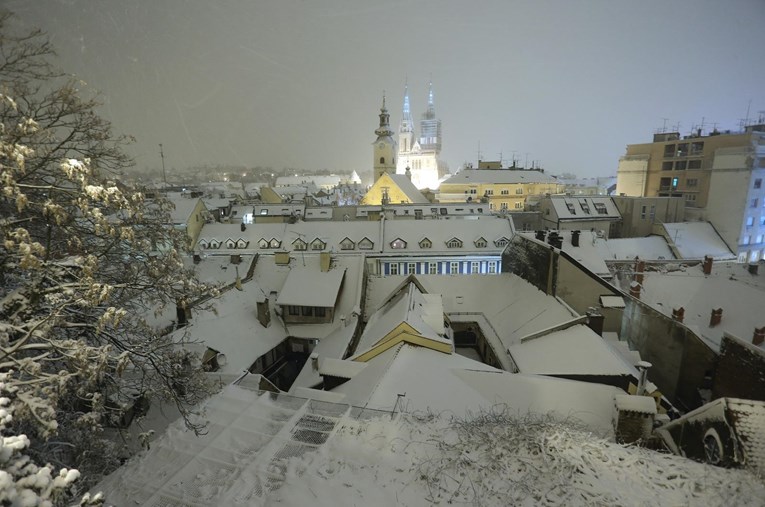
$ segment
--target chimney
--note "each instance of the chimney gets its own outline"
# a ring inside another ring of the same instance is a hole
[[[755,346],[759,346],[765,342],[765,326],[764,326],[760,328],[755,328],[754,331],[752,342]]]
[[[713,256],[705,255],[702,267],[703,269],[703,273],[706,275],[710,275],[712,270],[713,260]]]
[[[629,294],[637,299],[640,299],[641,285],[640,283],[636,281],[632,281],[630,284],[629,290]]]
[[[604,322],[604,316],[599,312],[597,308],[591,307],[586,311],[587,321],[587,326],[600,336],[602,336],[603,332]]]
[[[645,395],[646,391],[647,375],[648,369],[653,365],[649,362],[645,361],[640,361],[635,365],[639,372],[638,387],[637,385],[636,395],[641,396]]]
[[[685,308],[682,307],[675,309],[672,310],[672,319],[682,323],[684,318],[684,309]]]
[[[411,182],[412,175],[411,170],[409,166],[407,166],[405,170],[405,175]]]
[[[310,358],[313,371],[318,371],[319,369],[319,357],[318,353],[314,352],[310,355]]]
[[[718,308],[720,309],[713,309],[711,313],[710,322],[709,327],[713,327],[719,324],[721,321],[723,311],[722,308]]]
[[[573,230],[571,234],[571,242],[574,247],[579,247],[579,239],[580,231],[578,230]]]
[[[636,257],[635,272],[633,276],[633,280],[642,285],[644,276],[645,262]]]
[[[535,231],[535,237],[536,239],[541,241],[545,241],[546,231],[542,230],[539,230]]]
[[[750,274],[754,275],[758,275],[758,262],[748,263],[748,270]]]

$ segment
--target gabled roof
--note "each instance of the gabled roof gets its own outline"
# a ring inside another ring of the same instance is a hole
[[[549,198],[552,206],[558,219],[567,221],[582,220],[616,220],[621,219],[621,215],[613,201],[610,197],[572,196],[551,196]]]
[[[676,249],[683,259],[703,259],[706,255],[710,255],[716,259],[735,259],[736,257],[731,251],[711,224],[707,222],[684,222],[682,223],[664,223],[660,225],[666,232],[666,237],[673,242]]]
[[[481,183],[492,184],[544,183],[558,183],[557,179],[540,171],[526,170],[515,170],[503,169],[497,170],[465,169],[443,181],[441,185],[460,184],[477,184]]]

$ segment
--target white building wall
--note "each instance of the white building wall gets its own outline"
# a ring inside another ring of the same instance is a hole
[[[617,171],[617,182],[616,195],[637,196],[644,196],[645,188],[647,179],[648,163],[649,157],[647,156],[624,157],[620,159]]]
[[[711,223],[731,250],[738,255],[749,251],[749,246],[742,244],[745,234],[745,214],[747,205],[752,173],[748,167],[748,160],[751,153],[747,148],[719,149],[715,154],[710,181],[710,187],[707,204],[703,218]]]

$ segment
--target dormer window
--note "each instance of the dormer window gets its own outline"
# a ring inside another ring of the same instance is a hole
[[[206,239],[201,239],[198,243],[199,247],[202,249],[206,249],[210,246],[209,245]]]
[[[419,247],[422,249],[428,249],[432,248],[432,241],[430,240],[427,237],[422,239],[419,243]]]
[[[576,210],[573,203],[567,203],[567,207],[569,212],[573,215],[576,215]]]
[[[325,242],[318,238],[317,238],[312,241],[311,246],[311,250],[317,251],[322,250],[324,250],[326,246]]]
[[[607,209],[604,203],[594,203],[595,210],[596,210],[598,214],[607,214]]]
[[[273,249],[275,249],[280,248],[281,244],[281,240],[275,239],[277,238],[272,238],[269,243],[269,247]]]
[[[213,249],[217,249],[220,248],[221,244],[221,242],[217,240],[214,239],[210,241],[210,243],[209,247]]]
[[[258,247],[261,249],[265,249],[269,248],[269,243],[266,239],[262,238],[258,241]]]
[[[462,248],[463,244],[463,242],[459,239],[455,237],[454,237],[449,240],[446,243],[447,248]]]
[[[365,237],[363,239],[358,242],[358,248],[361,250],[371,250],[374,248],[374,244],[369,238]]]
[[[307,249],[307,244],[303,239],[299,238],[294,241],[293,241],[292,245],[293,249],[298,251],[302,251]]]
[[[405,249],[408,243],[400,238],[397,238],[390,243],[390,247],[393,249]]]
[[[485,238],[481,237],[476,240],[475,240],[474,244],[476,248],[486,248],[487,244],[487,242]]]
[[[227,249],[235,249],[236,247],[236,243],[235,241],[231,239],[227,239],[226,241],[226,245]]]
[[[236,248],[241,249],[247,248],[249,241],[245,240],[246,239],[239,238],[236,243]]]
[[[584,213],[586,214],[590,214],[590,209],[588,204],[584,201],[580,201],[580,206]]]
[[[504,237],[502,237],[494,241],[495,246],[499,247],[503,247],[507,245],[509,242],[508,238]]]
[[[346,237],[340,242],[340,246],[341,250],[352,250],[355,248],[355,244],[350,238]]]

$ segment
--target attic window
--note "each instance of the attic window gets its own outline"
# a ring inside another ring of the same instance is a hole
[[[226,246],[228,249],[232,249],[236,248],[236,243],[234,240],[230,239],[229,238],[226,242]]]
[[[584,201],[580,201],[580,206],[584,213],[586,214],[590,214],[590,209],[588,204]]]
[[[281,245],[281,241],[275,238],[272,238],[269,243],[270,248],[271,248],[275,249],[280,247]]]
[[[474,244],[476,247],[477,248],[486,248],[487,244],[487,241],[482,237],[475,240]]]
[[[299,238],[294,241],[293,241],[292,245],[294,250],[302,251],[307,249],[307,243],[303,240]]]
[[[263,238],[261,238],[258,242],[258,247],[261,249],[265,249],[269,247],[269,244],[267,240]]]
[[[353,250],[355,246],[355,243],[347,237],[340,242],[340,246],[341,250]]]
[[[324,250],[326,246],[326,243],[318,238],[316,238],[311,244],[311,250]]]
[[[241,238],[236,242],[236,248],[243,249],[248,247],[249,241],[248,241]]]
[[[419,247],[423,249],[427,249],[432,248],[432,242],[427,238],[423,238],[419,243]]]
[[[576,210],[573,204],[571,203],[567,203],[567,207],[569,211],[572,215],[576,215]]]
[[[221,243],[220,241],[215,240],[211,240],[210,243],[210,248],[217,249],[220,247]]]
[[[260,210],[260,215],[268,215],[268,209],[264,209],[266,208]]]
[[[504,236],[494,241],[495,246],[499,247],[503,247],[506,246],[509,242],[509,240],[505,237]]]
[[[198,244],[199,244],[200,248],[205,249],[207,249],[209,245],[208,244],[207,240],[203,239],[201,240],[200,240]]]
[[[601,203],[594,203],[595,210],[596,210],[598,214],[607,214],[607,210],[605,204]]]
[[[457,238],[455,237],[446,242],[447,249],[448,248],[462,248],[463,242]]]
[[[390,245],[392,249],[405,249],[407,245],[406,241],[405,241],[400,238],[397,238],[391,242]]]
[[[361,250],[371,250],[374,248],[374,244],[371,240],[366,237],[365,237],[360,241],[358,243],[358,248]]]

